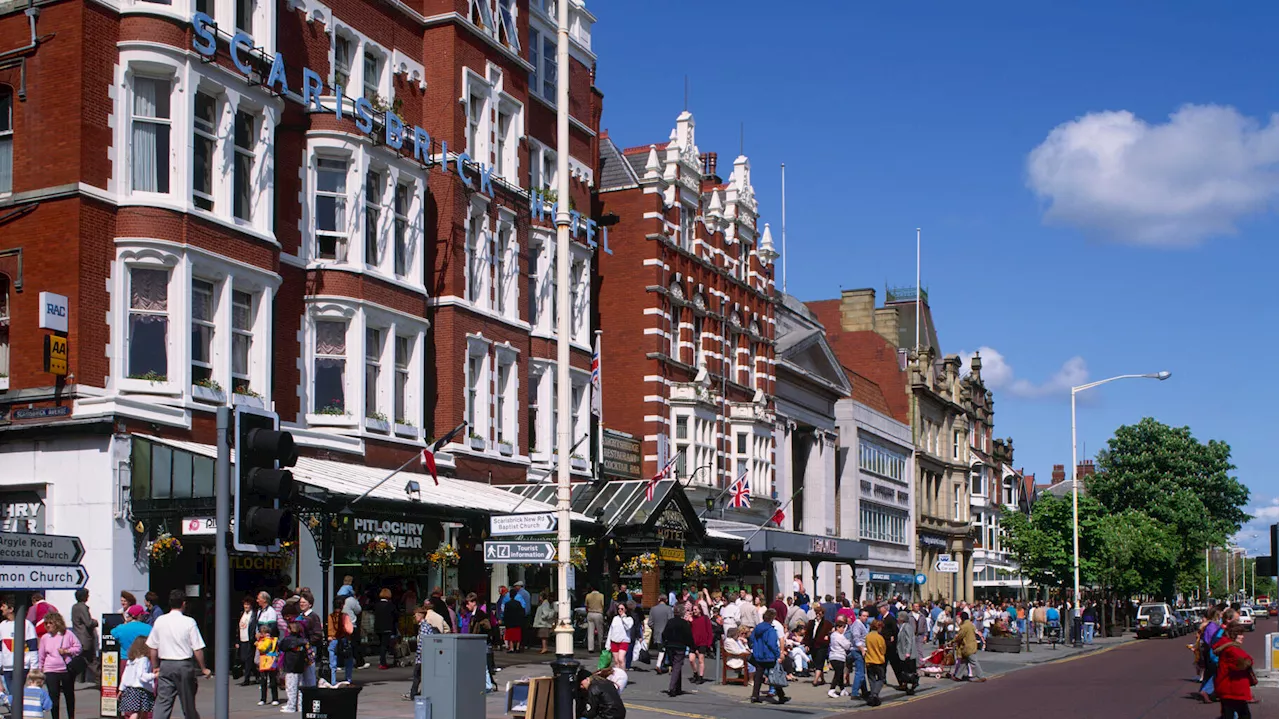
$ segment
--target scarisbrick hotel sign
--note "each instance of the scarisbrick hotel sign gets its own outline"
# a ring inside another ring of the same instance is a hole
[[[375,135],[374,116],[383,116],[382,142],[396,152],[411,152],[413,159],[425,165],[432,165],[430,133],[417,125],[408,127],[394,111],[377,111],[366,97],[358,96],[352,102],[353,113],[344,112],[347,98],[341,85],[331,84],[329,88],[336,101],[331,111],[339,120],[351,116],[359,132]],[[277,51],[272,60],[264,85],[267,89],[300,104],[317,113],[330,112],[320,102],[326,86],[323,78],[309,67],[302,67],[302,85],[299,93],[289,87],[284,56]],[[447,141],[441,140],[440,171],[451,175],[450,163],[465,187],[474,188],[477,183],[465,171],[466,166],[475,165],[478,169],[479,191],[493,197],[493,167],[473,160],[466,152],[456,153],[451,164]],[[218,28],[212,17],[205,13],[197,12],[192,15],[193,38],[192,47],[200,55],[212,59],[218,52]],[[608,245],[608,228],[574,210],[570,210],[570,225],[573,236],[579,237],[584,234],[589,248],[597,248],[597,234],[605,252],[612,255]],[[256,46],[251,35],[239,30],[230,39],[226,50],[234,66],[248,78],[257,71],[248,63]],[[534,220],[554,219],[559,203],[553,203],[548,214],[542,193],[535,190],[531,192],[531,215]]]

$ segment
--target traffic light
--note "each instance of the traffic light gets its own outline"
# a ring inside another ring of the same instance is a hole
[[[297,453],[291,433],[278,431],[279,417],[275,413],[236,407],[236,462],[237,490],[235,495],[233,545],[237,550],[247,552],[278,552],[279,543],[293,538],[296,520],[286,505],[296,497],[293,475],[286,467],[292,467],[297,461]]]

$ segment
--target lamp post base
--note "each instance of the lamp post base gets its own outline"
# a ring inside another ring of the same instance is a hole
[[[574,719],[575,715],[577,687],[575,680],[580,664],[570,655],[558,655],[550,665],[555,681],[555,719]]]

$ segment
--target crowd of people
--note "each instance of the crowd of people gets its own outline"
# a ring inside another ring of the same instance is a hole
[[[1252,687],[1258,684],[1252,658],[1243,648],[1243,637],[1248,628],[1240,622],[1238,609],[1227,605],[1208,606],[1202,613],[1194,642],[1190,646],[1194,653],[1197,678],[1201,681],[1197,697],[1204,703],[1219,702],[1222,719],[1251,719],[1249,704],[1253,701]]]

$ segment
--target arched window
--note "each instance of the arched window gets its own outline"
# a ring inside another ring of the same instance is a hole
[[[0,86],[0,194],[12,193],[13,167],[13,94],[11,89],[6,86]],[[5,285],[7,290],[7,280]],[[7,362],[5,366],[7,372]]]

